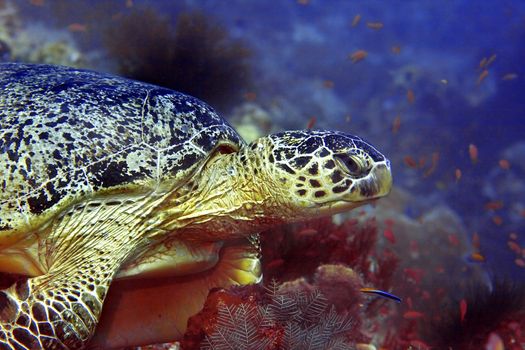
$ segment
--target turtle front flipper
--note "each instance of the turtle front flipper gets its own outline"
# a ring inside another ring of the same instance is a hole
[[[127,249],[116,249],[121,253],[116,255],[114,250],[107,250],[113,245],[106,241],[106,249],[100,244],[74,257],[67,265],[63,265],[51,270],[45,275],[18,282],[6,290],[0,291],[0,349],[75,349],[82,348],[91,337],[94,331],[101,313],[103,302],[110,284],[114,275],[129,252]]]
[[[46,247],[42,253],[49,264],[49,268],[46,274],[16,283],[8,289],[0,291],[0,350],[47,349],[76,349],[83,348],[95,331],[109,286],[121,265],[145,242],[142,217],[129,214],[133,208],[126,203],[113,201],[95,206],[95,210],[86,209],[90,205],[81,205],[74,207],[59,218],[53,226],[52,232],[41,245]]]
[[[2,309],[0,317],[0,349],[74,349],[81,348],[86,341],[90,338],[98,321],[105,295],[110,282],[109,278],[96,285],[90,283],[86,280],[80,280],[68,282],[68,277],[64,276],[60,280],[56,280],[56,275],[52,281],[44,276],[19,282],[8,289],[0,292],[0,308]]]

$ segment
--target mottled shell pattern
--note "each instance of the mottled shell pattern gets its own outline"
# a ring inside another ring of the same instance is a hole
[[[244,142],[234,129],[208,106],[195,98],[167,89],[110,75],[64,67],[9,63],[0,65],[0,176],[2,189],[0,195],[0,250],[8,236],[24,234],[24,229],[33,225],[36,220],[52,215],[65,204],[113,188],[153,188],[167,179],[178,181],[198,166],[221,139],[236,146]]]

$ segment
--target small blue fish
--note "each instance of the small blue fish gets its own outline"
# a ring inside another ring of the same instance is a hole
[[[364,293],[366,293],[378,295],[385,298],[393,300],[399,303],[403,300],[402,299],[392,294],[385,291],[380,290],[372,288],[361,288],[360,291]]]

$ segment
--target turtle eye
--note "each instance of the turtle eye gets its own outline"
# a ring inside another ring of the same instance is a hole
[[[346,173],[352,176],[357,177],[362,175],[366,170],[362,160],[354,155],[349,155],[345,153],[340,154],[334,154],[334,157],[340,168]]]

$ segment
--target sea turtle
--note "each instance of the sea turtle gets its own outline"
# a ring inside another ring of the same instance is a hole
[[[127,279],[137,286],[148,279],[179,278],[187,283],[175,297],[180,315],[170,327],[183,326],[188,316],[199,309],[209,288],[225,285],[255,283],[261,279],[256,233],[275,225],[345,211],[387,194],[392,182],[389,160],[361,138],[336,131],[287,131],[263,137],[247,145],[230,125],[208,106],[197,99],[165,88],[96,72],[57,66],[7,63],[0,65],[0,154],[2,189],[0,196],[0,271],[29,276],[0,292],[0,349],[82,349],[94,334],[111,281]],[[213,269],[217,272],[211,277],[205,272]]]

